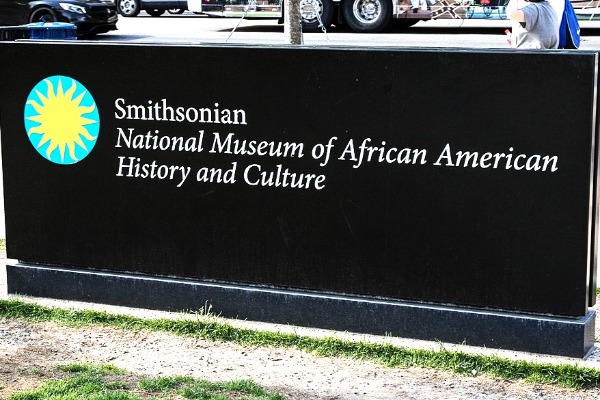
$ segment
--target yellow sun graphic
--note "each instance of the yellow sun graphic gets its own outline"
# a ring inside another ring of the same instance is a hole
[[[54,76],[43,80],[32,90],[26,104],[25,116],[27,133],[34,147],[46,158],[51,161],[62,164],[70,164],[78,162],[90,152],[96,141],[99,128],[99,118],[95,102],[85,87],[74,79],[61,76]],[[63,82],[66,82],[65,87],[69,85],[67,90],[63,90]]]

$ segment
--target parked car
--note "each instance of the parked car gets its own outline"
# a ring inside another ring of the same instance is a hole
[[[168,10],[171,14],[183,12],[188,9],[187,0],[115,0],[118,11],[122,16],[129,17],[135,17],[143,10],[153,17],[157,17],[163,14]]]
[[[0,0],[0,26],[14,26],[37,22],[58,22],[71,23],[76,26],[78,35],[93,35],[115,30],[118,17],[116,6],[111,0]]]

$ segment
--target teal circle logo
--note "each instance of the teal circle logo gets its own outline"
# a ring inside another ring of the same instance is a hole
[[[32,89],[25,104],[24,115],[25,128],[29,139],[37,152],[49,161],[59,164],[73,164],[82,160],[91,152],[98,138],[100,123],[99,113],[94,99],[85,86],[73,78],[57,75],[43,79]]]

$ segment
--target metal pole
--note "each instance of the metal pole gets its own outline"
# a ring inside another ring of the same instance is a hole
[[[284,38],[286,44],[300,45],[303,44],[300,8],[300,0],[284,0]]]

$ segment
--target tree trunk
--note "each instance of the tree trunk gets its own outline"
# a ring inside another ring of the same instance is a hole
[[[285,43],[288,44],[299,45],[303,44],[300,8],[300,0],[284,0],[284,29]]]

